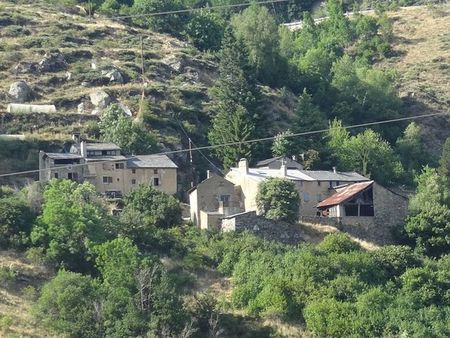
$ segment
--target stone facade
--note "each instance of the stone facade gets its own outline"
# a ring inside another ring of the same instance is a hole
[[[189,195],[191,221],[196,225],[203,229],[210,228],[208,226],[215,227],[216,223],[214,220],[213,224],[208,224],[208,219],[213,218],[213,216],[206,216],[207,213],[216,214],[221,214],[222,217],[241,212],[243,209],[241,205],[238,192],[235,186],[229,181],[219,176],[212,176],[208,175],[208,178],[200,183],[194,189],[190,190]],[[200,216],[203,211],[205,215]]]
[[[220,229],[224,232],[237,231],[247,231],[252,233],[267,240],[278,241],[287,244],[297,244],[302,241],[300,229],[298,225],[289,224],[285,222],[272,220],[256,215],[256,211],[250,211],[222,218]]]

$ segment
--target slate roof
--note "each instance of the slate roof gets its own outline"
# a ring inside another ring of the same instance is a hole
[[[113,143],[86,143],[86,149],[87,151],[91,151],[100,150],[98,151],[107,150],[121,150],[121,148],[117,145]]]
[[[134,156],[128,159],[127,164],[127,168],[179,168],[167,155],[140,155],[138,156]]]
[[[121,155],[114,155],[116,156],[110,155],[106,155],[104,156],[91,156],[85,159],[88,162],[108,161],[115,162],[124,161],[128,159],[125,156]]]
[[[340,204],[352,198],[372,185],[375,181],[368,181],[366,182],[362,182],[351,184],[347,186],[342,188],[337,192],[331,196],[320,202],[317,206],[317,208],[324,208]]]
[[[49,158],[54,159],[83,159],[83,157],[81,155],[69,153],[45,153]]]
[[[355,172],[343,172],[323,171],[300,170],[314,180],[321,181],[349,181],[353,182],[364,181],[368,181],[367,178]]]
[[[280,160],[284,157],[282,156],[278,156],[280,157],[275,157],[264,160],[262,160],[256,163],[256,167],[262,167],[266,166],[271,163],[275,161]]]

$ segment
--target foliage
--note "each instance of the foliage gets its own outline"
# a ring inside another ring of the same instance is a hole
[[[269,12],[267,8],[253,4],[240,14],[234,16],[232,20],[232,25],[237,39],[242,39],[249,53],[250,64],[254,67],[258,79],[264,82],[271,84],[276,83],[279,69],[280,58],[279,57],[278,26],[274,18]]]
[[[213,12],[206,10],[196,13],[189,22],[186,27],[186,33],[189,40],[194,46],[203,51],[207,51],[209,50],[216,51],[220,49],[221,44],[224,33],[224,22]]]
[[[273,156],[277,157],[280,156],[290,156],[295,155],[297,154],[294,143],[293,136],[292,138],[293,134],[290,130],[287,130],[276,135],[272,145],[272,152]]]
[[[94,282],[90,277],[68,271],[60,270],[55,278],[45,285],[42,289],[41,295],[38,300],[34,310],[37,317],[47,327],[61,334],[66,334],[70,337],[98,337],[101,332],[101,326],[96,309],[99,298],[98,290]]]
[[[409,206],[410,214],[405,225],[405,230],[410,237],[415,240],[417,247],[424,251],[425,253],[436,256],[450,252],[450,191],[448,177],[439,175],[435,169],[425,167],[422,173],[416,178],[417,186],[417,192],[410,200]]]
[[[382,184],[391,184],[403,174],[403,168],[401,164],[389,143],[382,139],[380,135],[370,129],[368,129],[361,133],[351,137],[348,132],[343,127],[341,121],[334,120],[331,124],[328,134],[328,146],[338,159],[340,168],[344,170],[355,170],[364,176],[369,177]]]
[[[154,152],[157,149],[155,137],[152,133],[145,129],[143,125],[137,122],[133,122],[131,118],[125,115],[122,109],[117,104],[113,104],[103,112],[99,124],[100,131],[103,141],[116,143],[120,147],[125,154],[146,154]]]
[[[398,138],[396,142],[396,152],[398,153],[407,175],[408,173],[407,181],[412,182],[413,177],[421,170],[423,166],[430,162],[430,159],[425,150],[422,138],[420,134],[421,131],[419,126],[414,122],[411,122],[407,127],[404,132],[402,137]]]
[[[45,251],[46,258],[57,265],[65,266],[76,271],[90,269],[90,264],[87,260],[90,248],[93,244],[103,242],[108,236],[109,219],[107,210],[102,201],[95,191],[95,187],[88,183],[79,184],[68,180],[51,180],[44,192],[44,202],[42,214],[38,218],[31,234],[31,239],[34,245],[42,247]]]
[[[293,129],[295,133],[303,133],[313,131],[323,130],[327,128],[327,124],[325,115],[320,110],[318,106],[313,103],[312,96],[307,93],[305,89],[299,98],[295,113],[294,125]],[[308,135],[297,137],[297,141],[299,150],[304,151],[311,149],[320,149],[322,142],[322,134],[317,134],[315,135]]]
[[[24,247],[29,244],[29,237],[33,222],[34,224],[35,215],[25,199],[18,194],[6,194],[3,196],[0,192],[0,248],[14,248],[19,249]]]
[[[298,219],[300,200],[299,195],[294,184],[290,181],[282,178],[271,177],[259,184],[256,200],[260,214],[267,218],[277,220],[281,220],[289,222],[294,222]]]
[[[450,137],[448,137],[445,142],[443,146],[442,153],[439,162],[440,165],[439,170],[441,174],[446,176],[450,179]]]
[[[325,237],[318,245],[318,249],[322,250],[328,253],[348,253],[348,252],[360,250],[359,244],[349,238],[346,234],[340,233],[333,233],[335,234],[330,234]]]
[[[210,96],[213,101],[213,110],[215,113],[208,136],[209,141],[212,145],[238,142],[252,139],[255,134],[255,123],[257,120],[255,113],[255,107],[259,94],[255,84],[251,68],[248,63],[248,59],[245,48],[241,41],[235,39],[231,30],[226,30],[223,45],[220,52],[219,77],[210,92]],[[234,145],[219,147],[213,150],[222,161],[225,168],[229,168],[234,163],[242,157],[251,158],[252,150],[252,145],[240,143]]]
[[[152,29],[153,31],[169,33],[176,36],[179,35],[187,21],[186,14],[161,15],[157,16],[145,15],[146,14],[171,11],[175,11],[184,9],[182,2],[178,0],[135,0],[131,9],[131,14],[137,15],[131,20],[137,25]]]
[[[125,207],[125,211],[132,210],[137,212],[143,217],[143,221],[147,224],[163,228],[172,227],[181,224],[181,209],[178,200],[174,197],[166,194],[155,189],[154,187],[141,185],[124,197]]]

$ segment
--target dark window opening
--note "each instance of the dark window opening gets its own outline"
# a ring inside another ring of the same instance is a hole
[[[54,173],[54,178],[58,179],[59,178],[59,174],[58,173]]]
[[[358,216],[358,205],[356,204],[346,204],[345,207],[345,215],[348,216]]]
[[[160,185],[159,178],[153,178],[153,185],[155,186],[159,186]]]
[[[124,163],[116,163],[115,166],[116,169],[124,169]]]
[[[132,179],[131,182],[134,186],[136,183],[136,179]]]
[[[68,173],[68,179],[71,180],[77,180],[78,178],[78,173]]]
[[[54,162],[55,165],[64,165],[77,164],[79,163],[79,159],[55,159]]]
[[[136,169],[132,169],[132,174],[135,174],[136,173]]]
[[[105,150],[103,150],[102,153],[103,156],[107,155],[109,153]]]
[[[229,207],[230,203],[230,195],[222,195],[220,196],[220,200],[223,204],[223,207]]]
[[[107,184],[108,183],[112,183],[113,181],[112,177],[103,176],[103,183]]]
[[[158,174],[158,169],[155,169],[153,170],[154,174]]]
[[[372,204],[368,205],[360,205],[360,216],[374,216],[374,208]]]

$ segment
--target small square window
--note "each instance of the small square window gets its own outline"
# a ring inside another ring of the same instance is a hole
[[[112,177],[104,176],[103,177],[103,182],[104,184],[108,184],[113,182],[113,178]]]
[[[132,185],[135,185],[136,183],[136,179],[132,179],[131,181]]]
[[[136,174],[136,169],[132,169],[132,174]]]
[[[155,177],[154,179],[153,177],[153,185],[155,186],[159,186],[160,185],[159,178]]]
[[[153,172],[154,174],[158,174],[158,169],[154,169]]]

